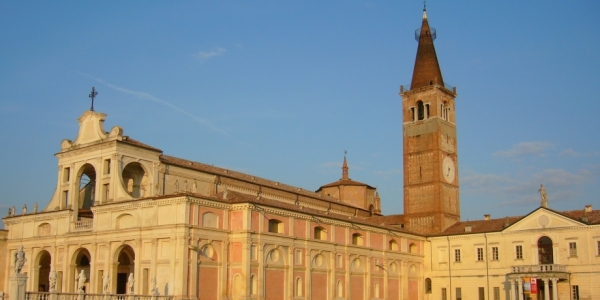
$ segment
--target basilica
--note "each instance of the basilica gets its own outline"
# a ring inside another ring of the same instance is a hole
[[[412,299],[487,299],[494,300],[553,299],[597,299],[600,291],[600,212],[590,205],[569,211],[556,211],[544,200],[536,210],[505,218],[492,218],[489,214],[477,221],[461,221],[455,103],[457,88],[445,85],[434,47],[436,33],[423,10],[422,25],[414,34],[418,44],[411,85],[400,87],[402,106],[403,142],[404,184],[404,215],[387,215],[381,210],[379,193],[372,185],[350,179],[350,171],[344,156],[341,178],[311,191],[276,181],[165,154],[159,149],[128,136],[120,126],[104,127],[107,115],[93,110],[85,111],[79,118],[79,132],[73,140],[62,140],[57,157],[56,188],[51,200],[38,209],[11,209],[3,219],[5,229],[0,231],[0,291],[10,296],[12,279],[17,272],[27,276],[26,290],[32,294],[75,293],[114,295],[157,295],[187,300],[288,299]],[[26,260],[19,260],[19,271],[13,258],[22,246]]]

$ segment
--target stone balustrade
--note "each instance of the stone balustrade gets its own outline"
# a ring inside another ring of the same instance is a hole
[[[539,273],[554,272],[552,273],[561,272],[567,272],[567,266],[565,265],[551,264],[545,264],[543,265],[528,265],[512,266],[511,269],[511,273]]]

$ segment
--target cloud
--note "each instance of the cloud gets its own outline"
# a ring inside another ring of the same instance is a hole
[[[132,95],[140,99],[146,100],[158,103],[166,106],[191,118],[197,122],[208,127],[213,130],[225,135],[228,135],[228,133],[222,129],[214,125],[207,120],[199,117],[192,114],[188,111],[181,108],[169,102],[156,97],[149,93],[140,91],[136,91],[117,86],[104,80],[85,73],[80,73],[86,76],[90,77],[112,89],[118,91],[128,94]]]
[[[491,174],[480,174],[472,170],[467,170],[460,179],[461,187],[461,192],[466,195],[478,197],[487,202],[496,202],[495,207],[506,206],[522,206],[539,203],[540,199],[538,192],[540,184],[544,184],[548,192],[549,202],[558,202],[569,201],[581,195],[581,186],[590,183],[597,174],[587,169],[583,169],[573,172],[562,169],[547,169],[536,173],[514,176]]]
[[[220,56],[224,54],[227,50],[225,48],[217,47],[215,50],[207,52],[203,51],[198,52],[192,55],[194,59],[199,60],[197,61],[203,62],[214,57]]]
[[[550,142],[544,142],[534,141],[532,142],[523,142],[518,144],[507,150],[494,153],[495,156],[510,158],[518,158],[526,156],[545,156],[544,151],[553,146]]]
[[[593,157],[600,156],[600,152],[583,152],[585,153],[578,152],[572,149],[573,148],[568,148],[559,154],[559,156],[576,157]]]

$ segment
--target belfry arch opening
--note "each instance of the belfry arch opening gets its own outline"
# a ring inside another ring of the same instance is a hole
[[[136,198],[147,196],[147,190],[148,178],[147,173],[139,162],[133,162],[128,164],[127,164],[122,173],[123,187],[131,197]]]
[[[95,198],[96,176],[96,170],[90,163],[83,165],[79,172],[78,183],[79,190],[78,193],[78,209],[89,210],[94,204]]]
[[[552,240],[548,237],[546,236],[542,236],[538,241],[538,248],[539,264],[553,264],[553,244]]]

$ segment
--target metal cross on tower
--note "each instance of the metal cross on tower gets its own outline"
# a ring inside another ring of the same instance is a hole
[[[98,92],[94,89],[96,88],[92,87],[92,90],[90,94],[89,95],[89,99],[90,97],[92,101],[91,106],[91,111],[94,111],[94,99],[98,94]]]

